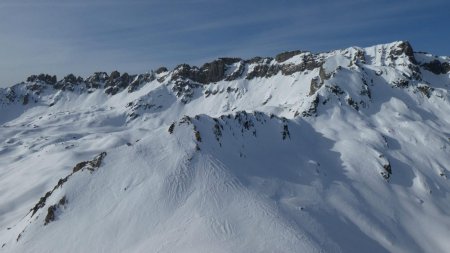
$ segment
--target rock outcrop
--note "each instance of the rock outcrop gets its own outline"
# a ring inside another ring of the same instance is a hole
[[[450,72],[450,64],[447,62],[442,62],[438,60],[432,60],[432,61],[427,63],[423,63],[422,66],[427,70],[433,73],[438,75],[441,74],[445,74],[449,72]]]

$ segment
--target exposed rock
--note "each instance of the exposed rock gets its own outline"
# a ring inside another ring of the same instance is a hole
[[[346,99],[348,105],[352,107],[356,110],[358,111],[359,109],[359,107],[357,103],[350,97],[348,99],[347,97],[347,101]]]
[[[317,112],[317,108],[320,101],[319,96],[316,96],[312,102],[310,107],[307,111],[303,111],[302,114],[303,118],[304,117],[316,116]]]
[[[281,70],[283,75],[290,75],[297,72],[302,72],[306,70],[312,70],[316,68],[320,67],[324,64],[324,60],[320,59],[316,56],[312,54],[306,54],[302,56],[302,60],[300,64],[289,64],[281,65]]]
[[[242,60],[241,58],[229,57],[223,57],[218,59],[223,62],[227,65],[231,65],[235,63],[241,62]]]
[[[217,82],[223,80],[226,76],[225,77],[225,72],[228,68],[228,66],[238,62],[242,60],[239,58],[219,58],[219,59],[209,63],[204,64],[200,69],[200,72],[197,80],[195,81],[205,84],[213,82]]]
[[[342,95],[346,92],[342,91],[342,90],[339,86],[335,85],[327,85],[326,88],[331,92],[336,95]]]
[[[129,112],[127,113],[128,121],[134,120],[135,119],[141,115],[139,114],[145,111],[152,110],[154,111],[163,108],[163,105],[152,103],[152,100],[149,101],[149,97],[148,95],[138,99],[133,102],[129,102],[125,107],[129,108]]]
[[[26,86],[28,90],[32,91],[36,94],[38,94],[44,89],[48,86],[45,86],[48,84],[44,83],[40,83],[34,82],[36,83],[27,84],[27,86]]]
[[[61,206],[65,206],[67,202],[67,200],[65,196],[61,199],[60,199],[58,203],[54,205],[51,205],[47,210],[47,214],[44,220],[44,226],[55,220],[57,211]]]
[[[198,130],[195,130],[195,138],[197,142],[201,142],[202,141],[200,133]]]
[[[213,127],[213,132],[215,136],[217,141],[220,143],[220,139],[222,136],[222,132],[223,126],[219,123],[217,119],[214,119],[216,123],[215,124]]]
[[[447,61],[443,63],[438,60],[434,59],[436,60],[432,60],[431,62],[422,64],[423,67],[427,70],[433,73],[438,75],[441,74],[445,74],[449,72],[450,70],[450,65]]]
[[[289,75],[293,74],[297,72],[301,72],[301,71],[305,70],[304,66],[300,65],[298,65],[290,63],[291,64],[287,64],[281,65],[281,71],[283,75]]]
[[[19,234],[16,239],[17,243],[18,242],[22,235],[24,231],[23,231],[20,233]]]
[[[245,70],[245,65],[244,61],[240,60],[239,62],[238,69],[236,70],[232,73],[227,76],[225,80],[228,81],[232,81],[237,79],[241,77],[243,74]]]
[[[407,88],[409,85],[409,81],[405,79],[398,79],[394,81],[393,80],[394,87],[403,88]]]
[[[302,53],[302,51],[298,50],[294,50],[296,51],[287,51],[279,54],[275,56],[275,60],[280,63],[281,63],[293,57],[294,56]]]
[[[175,122],[173,122],[169,127],[168,131],[171,135],[173,133],[175,126]]]
[[[37,204],[31,209],[30,208],[30,212],[32,212],[32,216],[31,214],[32,217],[38,210],[44,206],[45,206],[46,201],[48,197],[52,195],[53,190],[48,192],[42,197],[41,197]]]
[[[332,74],[326,74],[326,73],[323,67],[321,66],[320,65],[319,73],[320,81],[322,85],[326,79],[327,80],[330,79],[331,75]]]
[[[65,196],[63,198],[62,197],[58,203],[60,205],[65,205],[67,202],[67,200]]]
[[[116,85],[122,88],[124,88],[128,86],[131,81],[130,79],[131,79],[130,75],[127,73],[123,73],[122,76],[119,77],[116,83]]]
[[[107,94],[114,95],[118,93],[121,90],[127,87],[130,83],[132,79],[132,77],[127,73],[126,72],[121,75],[120,76],[120,72],[116,71],[113,71],[110,75],[108,80],[106,81],[105,86],[105,93]]]
[[[383,169],[383,171],[381,173],[384,179],[388,180],[390,177],[392,173],[392,170],[391,165],[388,159],[382,154],[381,154],[378,156],[381,160],[381,165]]]
[[[358,61],[364,64],[366,63],[365,56],[365,54],[363,50],[359,49],[358,48],[352,60],[354,61],[352,62],[358,62]]]
[[[107,94],[111,95],[115,95],[116,94],[120,91],[119,87],[115,86],[109,86],[111,87],[107,87],[104,92]]]
[[[87,88],[98,88],[102,87],[109,78],[108,74],[105,72],[95,72],[95,73],[86,79],[86,84]]]
[[[261,63],[265,63],[266,59],[269,60],[271,60],[271,58],[265,58],[257,56],[258,57],[254,57],[250,59],[244,61],[245,64],[250,64]]]
[[[270,77],[277,74],[279,71],[280,70],[279,65],[273,65],[263,64],[259,64],[261,65],[256,65],[250,73],[248,73],[246,79],[249,80],[250,80],[257,77]]]
[[[37,75],[32,75],[29,77],[28,77],[26,81],[29,82],[34,82],[39,81],[43,82],[47,84],[54,85],[57,81],[57,79],[55,75],[52,76],[47,74],[41,74]]]
[[[285,140],[287,138],[291,139],[290,138],[290,133],[288,127],[288,125],[286,124],[284,124],[283,127],[282,135],[282,139]]]
[[[419,66],[411,64],[408,64],[408,67],[411,71],[411,75],[410,79],[419,80],[419,81],[422,80],[421,73]]]
[[[23,98],[23,102],[22,103],[23,105],[27,105],[29,101],[29,94],[26,94]]]
[[[44,221],[44,225],[46,225],[51,222],[54,221],[55,217],[55,212],[57,208],[57,206],[55,205],[53,205],[49,207],[47,211],[47,214]]]
[[[152,71],[151,73],[141,74],[134,77],[133,82],[132,80],[128,87],[128,92],[130,93],[135,91],[143,84],[148,83],[152,81],[156,78],[154,73]]]
[[[360,95],[365,96],[366,96],[370,99],[372,99],[372,96],[371,91],[365,80],[366,79],[362,79],[364,84],[362,87],[361,92],[360,90]]]
[[[181,81],[185,83],[209,84],[223,80],[230,81],[235,80],[243,75],[246,66],[255,64],[245,78],[249,80],[259,77],[270,77],[277,74],[281,70],[283,75],[290,75],[296,72],[307,70],[312,70],[323,65],[323,60],[318,58],[317,55],[309,54],[302,55],[302,62],[299,64],[287,64],[283,65],[271,63],[274,58],[267,57],[269,58],[256,57],[244,61],[239,58],[220,58],[204,65],[200,68],[186,64],[178,65],[173,71],[171,78],[172,82]],[[301,51],[291,51],[279,55],[278,58],[282,60],[290,55],[293,55],[301,53]],[[231,64],[239,63],[238,68],[231,73],[225,74]],[[177,87],[177,93],[179,90]]]
[[[70,75],[65,76],[62,80],[58,81],[54,86],[55,89],[57,89],[73,91],[75,87],[76,86],[80,84],[84,81],[82,77],[76,77],[76,76],[72,74],[68,74]]]
[[[424,95],[429,98],[431,97],[431,93],[435,90],[433,88],[427,85],[421,85],[423,86],[419,86],[418,85],[417,90],[420,92]]]
[[[62,187],[63,184],[75,173],[80,170],[89,169],[87,170],[93,171],[97,169],[101,166],[103,160],[107,153],[106,152],[102,152],[102,153],[98,155],[92,160],[78,163],[73,169],[72,173],[71,173],[67,176],[64,178],[60,179],[53,189],[52,190],[47,192],[43,197],[41,197],[37,204],[32,208],[30,209],[31,215],[31,217],[33,217],[37,211],[41,208],[45,206],[47,200],[57,188]],[[66,201],[64,197],[64,200],[60,200],[60,203],[65,203]]]
[[[204,64],[200,69],[200,73],[197,77],[197,81],[204,84],[213,82],[217,82],[224,79],[225,76],[226,64],[223,60],[219,59],[209,63]]]
[[[106,156],[106,152],[102,152],[102,153],[98,155],[92,160],[88,161],[84,161],[77,164],[73,169],[73,173],[74,173],[80,170],[86,169],[92,171],[94,171],[100,167],[105,156]]]
[[[229,65],[230,65],[238,62],[242,60],[238,58],[220,58],[217,60],[215,60],[209,63],[204,64],[200,69],[196,67],[192,67],[187,64],[183,64],[179,65],[175,68],[174,73],[171,80],[185,79],[189,79],[197,83],[206,84],[223,80],[226,78],[225,73]]]
[[[321,86],[320,78],[316,76],[317,77],[312,78],[310,84],[310,89],[309,96],[311,96],[315,94],[316,92]]]
[[[198,87],[199,87],[199,85],[188,80],[179,79],[181,80],[175,80],[172,90],[175,94],[176,96],[181,98],[182,102],[186,103],[189,102],[192,97],[194,93],[194,89]]]
[[[317,76],[311,79],[310,85],[310,89],[309,96],[311,96],[316,93],[318,89],[320,89],[324,83],[324,81],[329,79],[332,76],[326,74],[324,69],[321,65],[319,71],[319,76]]]
[[[88,162],[87,161],[83,161],[75,165],[74,169],[73,167],[73,172],[76,172],[80,170],[86,166]]]
[[[381,173],[382,175],[385,179],[389,179],[392,173],[392,169],[390,164],[389,162],[383,165],[383,167],[384,171]]]
[[[187,124],[185,125],[190,125],[192,123],[192,119],[188,116],[186,115],[182,117],[180,121],[179,119],[178,125]]]
[[[76,83],[82,82],[84,80],[80,77],[76,77],[74,76],[76,75],[70,74],[63,78],[63,80],[66,84],[67,83],[75,84]]]
[[[120,77],[120,71],[119,73],[116,69],[115,71],[112,71],[109,77],[109,81],[114,81],[112,80],[116,79]]]
[[[199,71],[200,70],[196,67],[191,67],[190,65],[186,64],[181,64],[177,66],[176,66],[173,72],[172,76],[172,80],[183,79],[189,79],[196,82]]]
[[[83,78],[78,76],[79,77],[74,76],[76,75],[70,74],[66,76],[61,80],[62,83],[69,84],[77,84],[83,82]]]
[[[413,48],[412,47],[409,42],[405,41],[397,45],[398,46],[394,48],[391,50],[391,54],[395,59],[397,55],[398,56],[401,56],[399,55],[405,54],[409,59],[411,63],[416,64],[417,64],[417,62],[414,56]]]
[[[157,74],[162,74],[160,73],[168,72],[168,69],[166,67],[162,66],[163,67],[159,67],[155,72]]]
[[[9,103],[13,102],[17,99],[17,95],[14,89],[10,87],[11,88],[7,88],[7,91],[5,95],[6,98]]]

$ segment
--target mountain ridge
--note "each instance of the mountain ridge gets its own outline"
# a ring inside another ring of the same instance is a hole
[[[81,77],[69,74],[62,79],[58,80],[56,76],[47,74],[32,75],[27,78],[25,82],[36,84],[29,87],[30,91],[40,91],[41,87],[37,84],[45,84],[56,89],[73,91],[75,87],[84,85],[83,89],[98,88],[105,88],[105,93],[114,95],[120,90],[128,88],[128,92],[132,92],[145,82],[150,82],[156,79],[156,75],[163,73],[168,73],[172,74],[170,81],[177,81],[177,79],[187,79],[192,82],[202,84],[209,84],[224,80],[231,81],[241,77],[250,80],[256,77],[269,77],[280,72],[284,75],[287,75],[307,70],[311,70],[324,65],[323,58],[332,54],[341,53],[346,54],[351,57],[354,62],[358,61],[362,63],[366,63],[367,51],[374,47],[365,48],[353,47],[345,49],[337,50],[326,53],[312,53],[308,51],[302,51],[298,50],[282,52],[274,57],[255,57],[250,59],[244,60],[240,58],[219,58],[211,62],[206,63],[199,67],[186,64],[180,64],[170,71],[165,67],[161,67],[151,73],[131,75],[125,72],[121,75],[119,71],[114,71],[109,75],[105,72],[96,72],[85,79]],[[412,47],[408,41],[400,41],[392,43],[379,45],[383,50],[388,49],[387,58],[395,60],[404,54],[411,64],[418,65],[436,74],[445,74],[450,70],[450,66],[447,57],[443,62],[437,59],[426,61],[417,62]],[[302,56],[300,64],[282,64],[296,56]],[[244,68],[252,64],[256,64],[253,71],[248,72],[243,76]],[[422,52],[417,54],[432,56]],[[230,68],[235,68],[231,73]],[[164,78],[159,77],[162,82]],[[377,64],[383,65],[385,62]]]
[[[126,91],[131,94],[143,88],[146,84],[154,82],[166,85],[175,98],[185,104],[200,93],[206,98],[217,93],[217,84],[225,84],[227,93],[235,92],[244,93],[247,88],[230,87],[235,80],[250,81],[256,78],[268,79],[272,77],[297,75],[300,73],[309,79],[302,82],[310,82],[309,92],[302,96],[313,97],[323,87],[323,83],[341,70],[355,72],[359,72],[363,87],[360,92],[370,98],[370,91],[369,84],[373,84],[373,78],[368,79],[368,75],[384,76],[383,67],[395,68],[397,73],[385,80],[393,86],[406,88],[411,83],[420,83],[414,90],[429,96],[434,89],[428,85],[428,80],[422,78],[422,71],[441,74],[450,70],[449,60],[445,57],[437,57],[421,53],[414,53],[410,44],[405,41],[401,41],[370,47],[364,49],[355,47],[323,53],[314,54],[304,51],[293,51],[281,53],[274,58],[266,58],[256,57],[249,60],[244,60],[237,58],[220,58],[212,62],[205,64],[200,68],[182,63],[170,71],[163,67],[151,73],[135,75],[114,71],[109,75],[104,72],[97,72],[85,79],[70,74],[58,81],[56,77],[44,74],[30,76],[27,81],[5,89],[0,89],[0,104],[5,105],[13,103],[27,104],[31,102],[45,104],[51,106],[55,104],[65,91],[77,93],[90,93],[101,90],[107,95],[113,95]],[[125,106],[130,108],[129,118],[136,118],[139,111],[157,108],[162,105],[147,104],[144,97],[139,100],[131,101]],[[295,111],[294,115],[310,116],[314,114],[314,106],[318,103],[317,98],[310,99],[311,108],[303,108]],[[349,97],[347,103],[356,108],[364,107],[367,103],[366,99],[359,100]],[[333,85],[324,85],[333,93],[342,93],[339,86]],[[46,101],[42,101],[41,93],[48,93]],[[261,103],[267,103],[271,95],[266,95],[268,100]]]
[[[95,74],[85,80],[74,76],[63,78],[63,83],[50,75],[34,76],[26,82],[0,90],[0,200],[0,243],[4,252],[78,252],[82,251],[135,252],[150,251],[161,252],[362,252],[446,252],[450,247],[445,237],[450,231],[449,215],[450,169],[450,119],[448,58],[413,52],[410,43],[400,41],[366,48],[351,48],[316,54],[300,51],[285,52],[273,58],[255,58],[247,60],[226,57],[199,67],[180,65],[170,71],[165,69],[134,77],[116,72]]]

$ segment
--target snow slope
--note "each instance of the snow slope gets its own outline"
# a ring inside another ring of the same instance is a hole
[[[0,91],[0,252],[449,252],[450,216],[450,116],[450,58],[415,52],[406,41],[365,48],[354,47],[320,54],[298,51],[281,53],[274,58],[221,58],[200,68],[181,65],[170,71],[163,68],[151,73],[133,76],[117,73],[97,73],[86,79],[68,76],[61,80],[45,75],[30,77],[27,81]]]

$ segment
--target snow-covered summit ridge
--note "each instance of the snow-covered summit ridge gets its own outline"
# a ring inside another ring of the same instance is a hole
[[[98,106],[109,101],[127,101],[121,105],[131,120],[147,112],[163,111],[171,104],[212,104],[221,106],[215,109],[215,115],[236,110],[254,110],[260,108],[271,113],[277,111],[283,116],[289,117],[314,115],[318,102],[328,101],[333,93],[342,95],[347,104],[357,109],[367,107],[371,99],[371,87],[374,82],[400,88],[405,88],[430,96],[434,90],[449,84],[441,81],[437,85],[433,80],[447,74],[450,70],[449,58],[437,57],[422,53],[415,53],[408,42],[400,41],[366,48],[355,47],[318,54],[302,51],[283,52],[272,58],[257,57],[247,60],[236,58],[221,58],[198,67],[181,64],[170,71],[163,67],[146,74],[132,75],[115,71],[110,74],[98,72],[85,79],[71,74],[58,81],[55,76],[44,74],[30,76],[27,81],[5,89],[0,89],[0,105],[5,106],[13,104],[52,106],[60,100],[76,100],[77,94],[84,94],[85,99],[96,97],[90,100],[90,106]],[[345,87],[348,82],[353,82],[353,87]],[[208,113],[199,109],[197,113]]]

